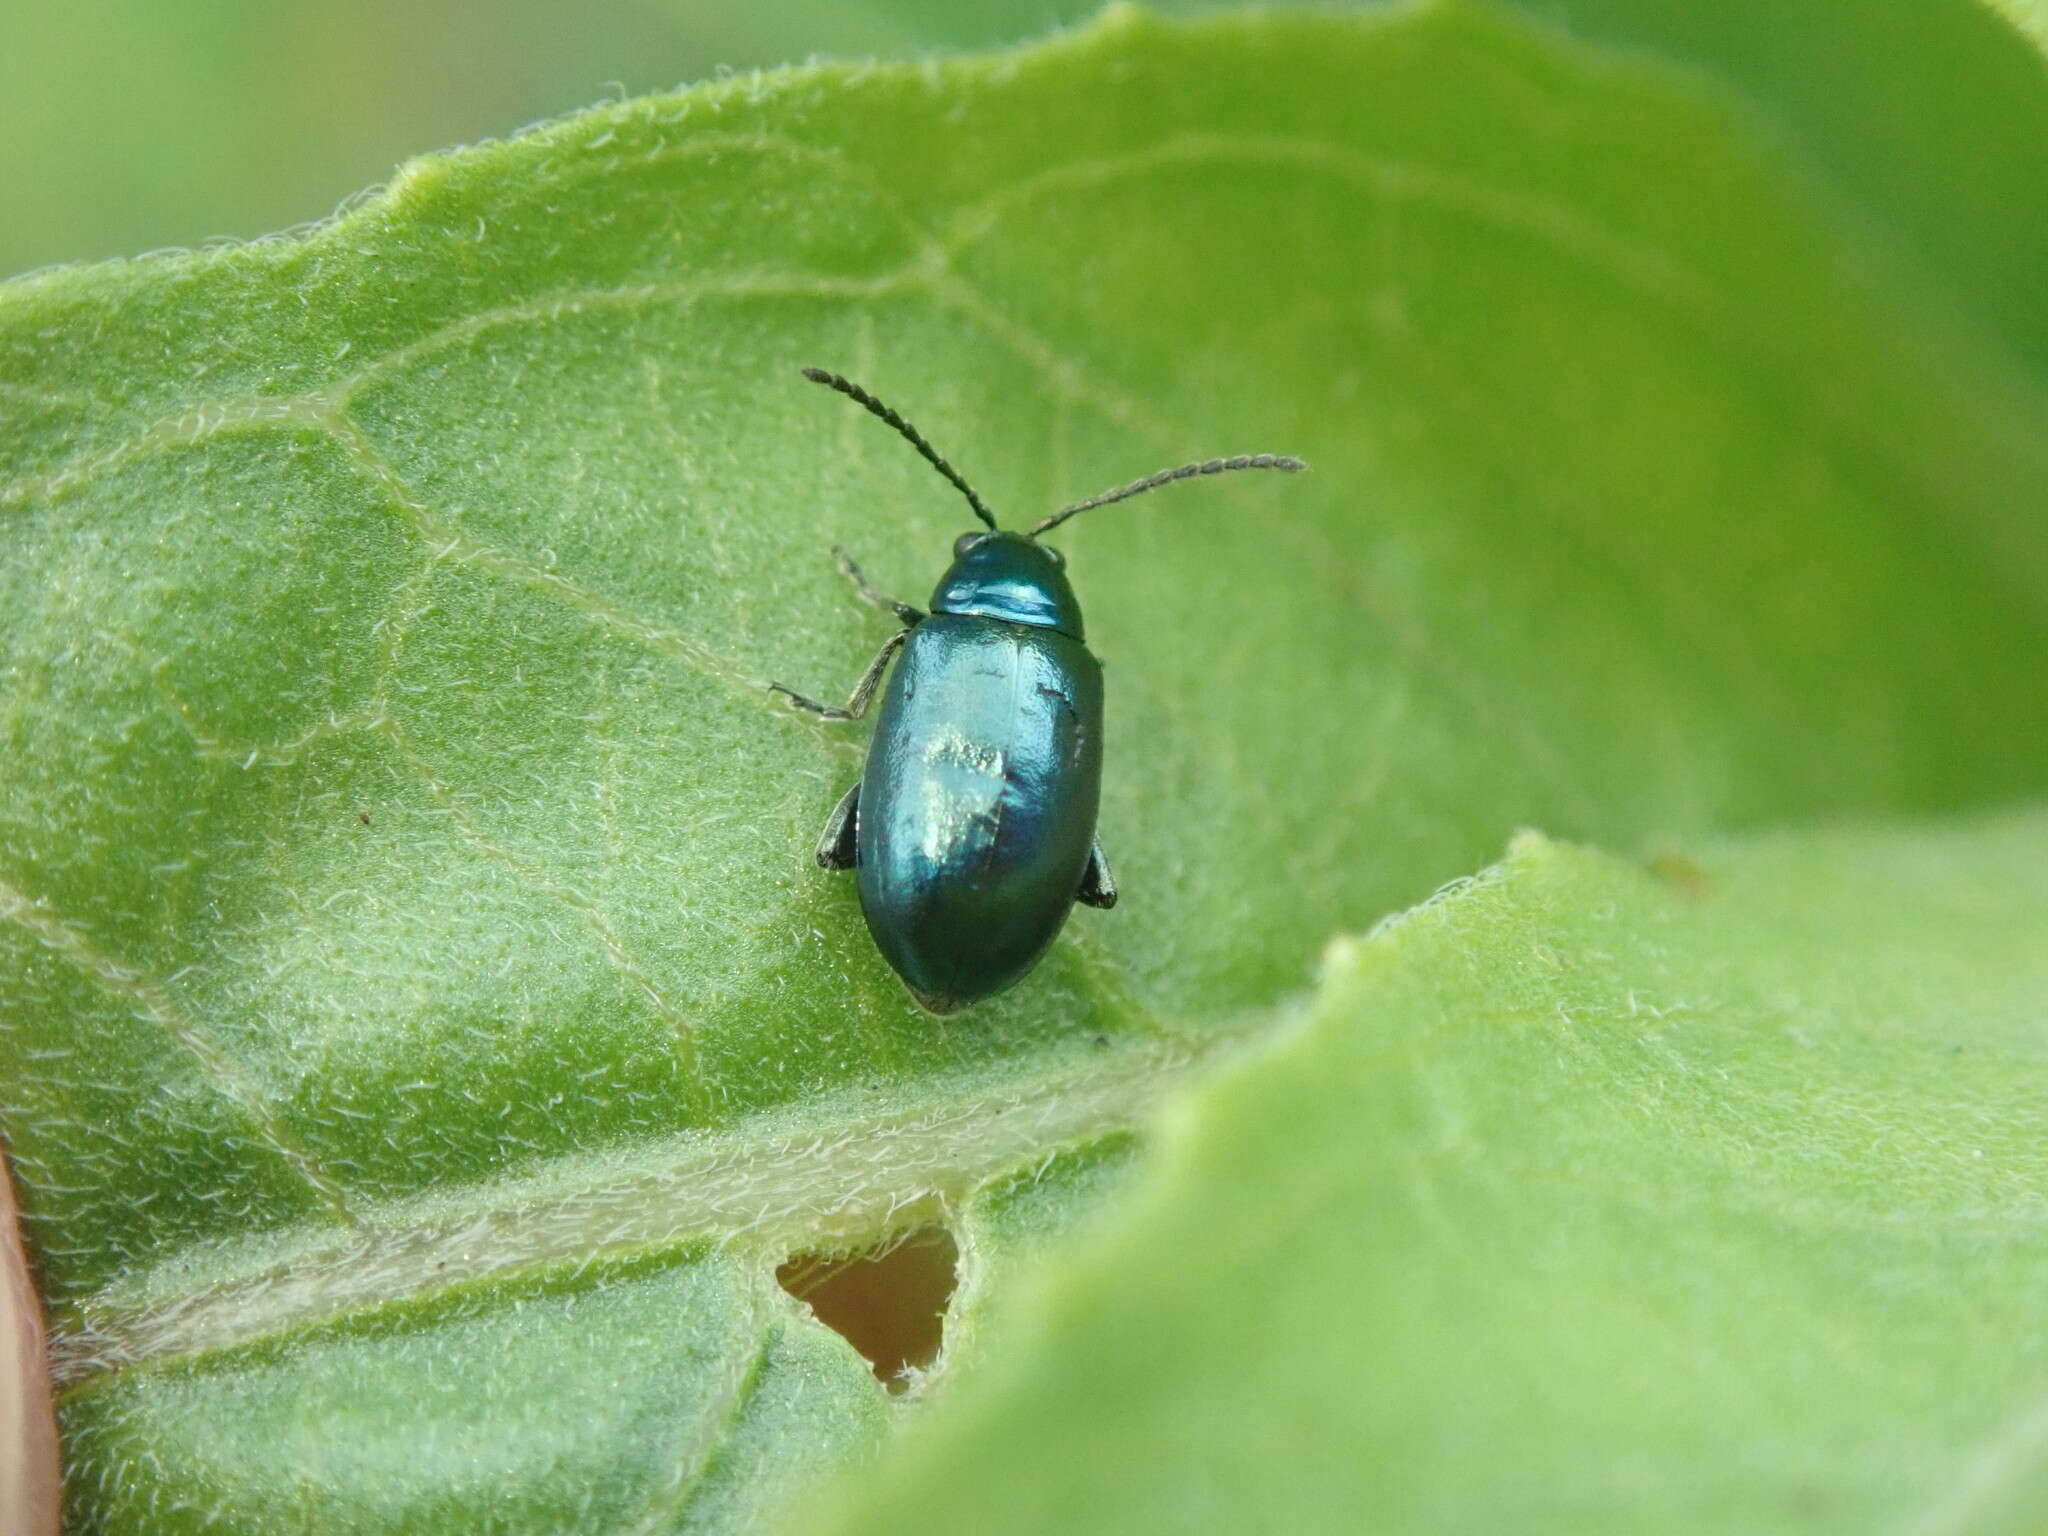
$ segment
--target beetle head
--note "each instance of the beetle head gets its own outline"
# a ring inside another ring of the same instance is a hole
[[[1064,561],[1058,551],[1017,532],[967,533],[954,543],[954,560],[934,590],[931,607],[934,613],[976,615],[1054,629],[1077,639],[1085,639],[1080,607],[1063,569]]]

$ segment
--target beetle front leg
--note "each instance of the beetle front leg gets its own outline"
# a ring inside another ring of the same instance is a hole
[[[884,644],[864,674],[844,707],[834,707],[808,698],[777,682],[769,684],[770,691],[785,695],[791,708],[815,714],[826,720],[847,721],[859,719],[865,712],[892,656],[907,640],[910,630],[906,628],[891,636]]]
[[[861,600],[893,614],[907,627],[913,626],[927,616],[923,611],[883,594],[869,584],[863,572],[843,546],[834,545],[833,552],[839,569],[853,585]]]
[[[861,785],[857,780],[831,812],[815,850],[815,860],[820,867],[829,870],[844,870],[853,868],[857,861],[858,804]]]
[[[1079,902],[1105,910],[1114,907],[1118,898],[1118,891],[1106,857],[1098,840],[1093,843],[1076,898]]]

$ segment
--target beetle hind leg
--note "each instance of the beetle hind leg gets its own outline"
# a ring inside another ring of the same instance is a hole
[[[1088,861],[1083,873],[1076,899],[1081,903],[1104,910],[1115,907],[1118,897],[1118,891],[1106,857],[1098,840],[1092,843]]]
[[[815,860],[820,867],[829,870],[844,870],[853,868],[857,861],[858,804],[861,784],[857,781],[840,800],[830,814],[815,850]]]

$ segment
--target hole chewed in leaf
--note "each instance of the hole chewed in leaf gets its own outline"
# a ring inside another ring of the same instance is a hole
[[[795,1254],[777,1268],[777,1281],[791,1294],[808,1305],[816,1318],[846,1339],[865,1359],[891,1394],[902,1394],[936,1361],[942,1346],[945,1315],[956,1287],[959,1252],[951,1232],[937,1224],[910,1231],[880,1247],[854,1254]]]

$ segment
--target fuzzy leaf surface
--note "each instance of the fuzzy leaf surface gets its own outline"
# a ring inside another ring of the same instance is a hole
[[[1668,1531],[1977,1533],[2038,1531],[2048,1510],[2048,1337],[2038,1300],[2048,1265],[2048,946],[2048,813],[2034,810],[1933,830],[1845,831],[1705,843],[1642,866],[1525,834],[1504,864],[1330,953],[1323,987],[1298,1031],[1180,1106],[1113,1229],[1023,1290],[983,1373],[852,1498],[860,1514],[808,1530],[1029,1532]]]
[[[1882,283],[1739,113],[1689,79],[1454,6],[1365,17],[1247,17],[1171,26],[1127,12],[1051,45],[918,67],[802,69],[623,104],[408,169],[390,191],[308,238],[40,277],[0,290],[0,645],[0,1110],[56,1332],[79,1522],[104,1530],[733,1529],[879,1435],[891,1412],[860,1360],[774,1287],[776,1263],[945,1216],[961,1228],[966,1303],[1065,1225],[1151,1105],[1308,982],[1318,948],[1488,861],[1517,824],[1605,844],[1849,813],[1914,816],[2041,791],[2048,633],[2048,411],[2004,361],[1941,329],[1942,306]],[[918,602],[966,512],[899,441],[794,370],[835,366],[902,407],[1014,524],[1165,462],[1252,450],[1302,453],[1315,472],[1208,482],[1087,515],[1060,532],[1110,687],[1103,837],[1126,897],[1114,914],[1086,912],[1024,987],[943,1027],[913,1010],[872,949],[849,887],[809,863],[817,826],[859,768],[858,735],[779,710],[765,684],[844,690],[887,630],[833,574],[826,547],[848,543],[880,586]]]

